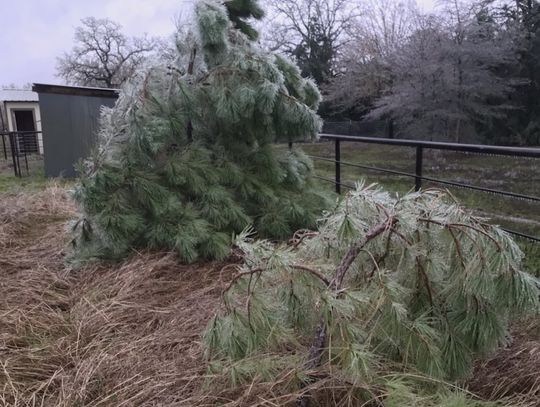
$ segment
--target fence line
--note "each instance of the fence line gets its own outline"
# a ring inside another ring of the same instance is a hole
[[[39,135],[42,135],[42,131],[11,131],[9,132],[0,132],[0,136],[2,140],[2,154],[4,161],[10,159],[12,163],[15,176],[19,177],[23,177],[22,164],[25,166],[27,176],[30,172],[28,157],[36,154],[41,155],[43,154],[43,146],[42,141],[39,140]]]
[[[419,191],[422,186],[422,181],[426,181],[451,186],[518,199],[534,202],[540,202],[540,197],[501,190],[425,176],[423,174],[423,150],[442,150],[460,152],[486,154],[498,156],[525,157],[535,159],[540,159],[540,148],[530,148],[495,146],[471,144],[466,144],[399,139],[345,136],[323,133],[319,137],[334,142],[334,159],[317,156],[309,156],[315,160],[333,162],[335,166],[334,179],[316,176],[316,178],[335,184],[336,193],[340,194],[343,188],[353,188],[343,183],[341,177],[342,166],[348,166],[396,175],[414,178],[415,191]],[[411,173],[384,168],[371,166],[348,162],[341,159],[341,142],[367,143],[415,148],[415,172]],[[502,228],[508,233],[540,243],[540,237],[530,235],[516,231]]]

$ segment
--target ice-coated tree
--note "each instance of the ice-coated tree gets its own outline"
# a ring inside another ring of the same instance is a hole
[[[476,355],[488,352],[507,341],[509,321],[521,312],[538,312],[539,281],[521,270],[522,253],[516,243],[503,231],[473,216],[441,191],[432,190],[395,197],[374,186],[358,185],[335,209],[327,212],[316,231],[297,234],[290,245],[250,239],[248,232],[238,237],[236,244],[246,259],[229,285],[224,288],[224,310],[208,324],[205,339],[211,370],[223,373],[234,382],[281,379],[275,381],[273,392],[300,389],[311,392],[317,406],[333,405],[317,399],[325,392],[345,391],[348,396],[336,397],[342,405],[427,406],[480,406],[473,401],[432,400],[433,395],[415,398],[414,394],[423,388],[405,385],[408,379],[426,377],[429,383],[460,378],[467,374]],[[404,380],[398,394],[392,394],[395,380],[400,377]],[[298,406],[307,405],[308,396],[299,397]]]
[[[155,38],[144,37],[129,37],[123,34],[121,25],[109,19],[100,19],[92,17],[88,17],[81,20],[81,26],[76,28],[74,38],[75,44],[71,51],[63,54],[57,61],[57,76],[63,79],[69,84],[111,88],[118,88],[131,78],[142,65],[152,51],[156,51],[161,45],[161,41]]]
[[[459,142],[479,138],[479,130],[489,128],[495,120],[504,118],[510,107],[507,96],[512,89],[512,83],[498,73],[511,63],[512,57],[506,36],[499,33],[502,28],[485,16],[484,9],[468,5],[462,6],[457,2],[448,2],[450,6],[443,19],[429,15],[419,20],[419,26],[403,45],[389,59],[392,71],[392,84],[384,96],[377,101],[376,108],[369,116],[373,118],[388,117],[394,119],[403,137],[448,140]]]
[[[356,24],[352,25],[348,31],[349,39],[347,46],[342,49],[335,68],[337,73],[324,88],[325,96],[325,103],[330,107],[332,111],[350,118],[361,117],[372,109],[375,102],[390,87],[393,74],[390,58],[406,41],[414,30],[416,22],[420,13],[414,0],[364,0]]]
[[[511,95],[511,99],[516,108],[507,120],[500,120],[492,133],[496,142],[502,139],[505,142],[534,145],[540,145],[540,72],[538,68],[540,61],[540,2],[536,0],[518,0],[510,3],[503,3],[500,9],[496,8],[495,12],[503,19],[500,23],[506,30],[512,38],[515,64],[505,73],[508,81],[518,81],[519,85]]]
[[[138,75],[138,80],[125,88],[114,108],[103,111],[98,152],[81,169],[81,178],[74,195],[82,210],[82,216],[76,223],[75,253],[83,257],[116,257],[124,255],[132,248],[158,248],[175,250],[183,261],[192,262],[199,258],[224,258],[229,252],[231,236],[251,224],[262,237],[283,238],[302,227],[313,227],[327,199],[313,187],[311,161],[298,149],[276,151],[274,143],[316,138],[321,123],[316,111],[321,97],[314,83],[301,77],[299,69],[285,58],[261,50],[254,40],[257,35],[249,20],[262,18],[262,12],[256,0],[204,1],[196,3],[194,14],[195,23],[192,35],[178,43],[178,57],[175,66],[156,66]]]
[[[336,61],[347,41],[347,33],[354,24],[358,10],[356,2],[349,2],[345,0],[270,0],[267,5],[275,17],[268,29],[267,41],[271,49],[279,49],[293,57],[298,64],[303,75],[311,77],[320,85],[326,82],[335,75]]]

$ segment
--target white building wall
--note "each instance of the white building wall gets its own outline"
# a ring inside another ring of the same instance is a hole
[[[42,131],[41,122],[41,118],[39,106],[39,102],[5,102],[7,121],[9,131],[17,131],[16,126],[14,122],[14,116],[11,111],[15,110],[24,109],[33,110],[36,128],[36,131],[40,132]],[[42,133],[38,133],[38,143],[39,153],[43,155],[43,137]]]

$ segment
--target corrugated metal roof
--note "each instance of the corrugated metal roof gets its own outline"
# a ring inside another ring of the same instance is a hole
[[[38,93],[28,90],[13,90],[0,90],[0,101],[6,101],[15,102],[13,101],[22,102],[39,102]]]

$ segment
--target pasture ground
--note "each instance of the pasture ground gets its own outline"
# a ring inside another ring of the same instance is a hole
[[[5,183],[9,188],[0,193],[0,407],[55,406],[63,407],[118,406],[283,406],[297,397],[280,391],[280,383],[256,382],[231,389],[207,370],[199,337],[210,318],[221,307],[221,292],[233,275],[223,267],[235,261],[207,263],[187,266],[178,264],[173,254],[161,252],[135,253],[121,263],[96,263],[74,270],[64,261],[69,245],[65,223],[76,214],[64,187],[43,181],[23,190],[9,181]],[[538,320],[518,321],[508,346],[480,361],[468,384],[471,391],[486,399],[509,397],[519,406],[538,406],[540,395],[540,324]]]

